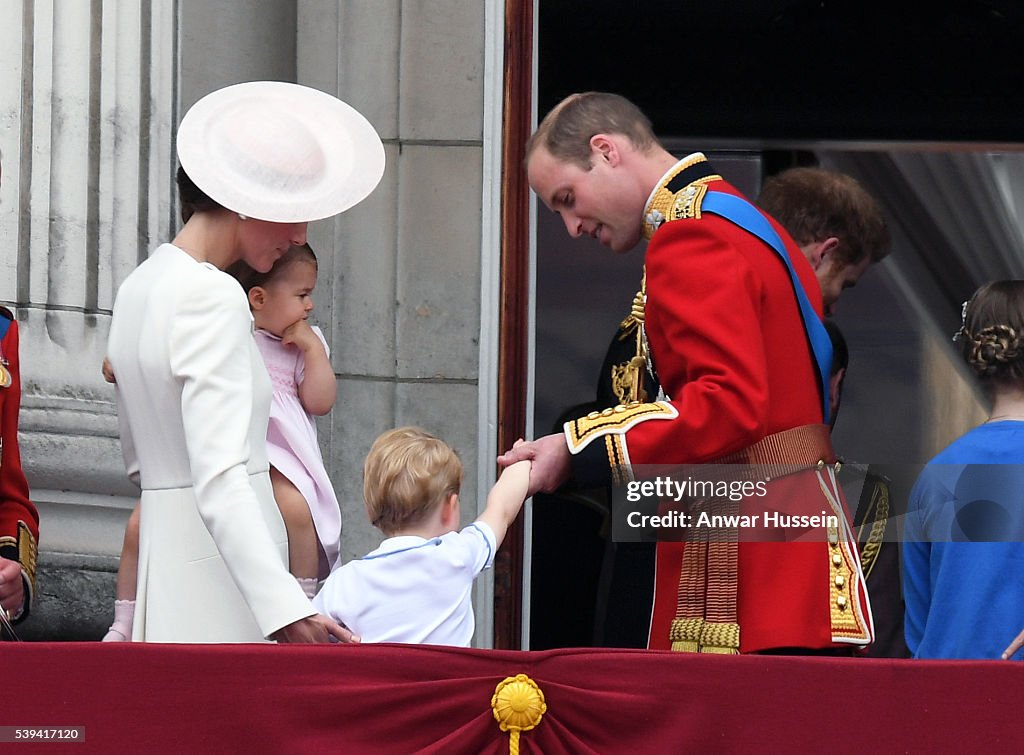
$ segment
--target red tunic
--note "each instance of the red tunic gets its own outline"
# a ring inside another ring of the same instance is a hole
[[[636,465],[701,464],[741,450],[769,435],[795,427],[823,423],[821,391],[787,268],[770,247],[730,221],[699,209],[705,190],[740,194],[718,176],[708,174],[678,191],[655,193],[647,209],[647,225],[654,228],[646,254],[646,298],[644,324],[651,357],[667,400],[619,408],[613,413],[567,423],[566,431],[577,477],[594,480],[602,474],[620,482],[632,478]],[[857,558],[840,498],[842,564],[832,563],[836,547],[828,543],[823,528],[811,543],[743,542],[738,547],[736,609],[740,627],[740,652],[752,652],[772,648],[818,648],[871,642],[871,622]],[[669,626],[675,616],[683,544],[659,543],[656,587],[649,648],[669,648]],[[800,510],[814,515],[831,510],[814,471],[783,479],[769,496],[785,488],[786,505],[773,506],[770,499],[745,500],[739,513],[750,514],[772,509]],[[785,243],[793,267],[820,317],[822,300],[813,269],[785,231],[772,221]],[[704,160],[691,155],[667,175],[660,186],[665,188],[676,174]],[[836,576],[841,574],[843,586],[837,590]]]
[[[21,386],[18,356],[18,331],[17,324],[8,310],[0,306],[0,329],[3,333],[0,343],[0,557],[20,562],[26,586],[25,607],[18,619],[27,615],[34,587],[38,536],[38,513],[29,498],[28,484],[22,468],[17,434],[21,394]]]

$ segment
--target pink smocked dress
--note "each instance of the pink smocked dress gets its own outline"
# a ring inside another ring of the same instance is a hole
[[[326,470],[317,439],[317,432],[312,416],[303,408],[298,395],[298,388],[304,377],[304,357],[302,351],[293,345],[284,346],[279,337],[263,330],[255,330],[255,339],[270,375],[273,390],[267,438],[267,455],[270,464],[293,483],[308,503],[319,541],[323,549],[329,571],[333,571],[338,564],[340,553],[341,516],[339,504]],[[329,349],[319,327],[313,326],[313,330],[323,343],[329,356]]]

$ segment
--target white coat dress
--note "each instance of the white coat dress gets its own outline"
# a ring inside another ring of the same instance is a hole
[[[122,446],[129,471],[137,470],[142,491],[138,580],[133,640],[167,642],[257,642],[290,623],[315,613],[287,567],[287,533],[272,494],[265,448],[271,385],[252,335],[252,319],[244,292],[235,280],[208,263],[201,263],[177,247],[164,243],[127,278],[117,292],[107,352],[116,377]]]

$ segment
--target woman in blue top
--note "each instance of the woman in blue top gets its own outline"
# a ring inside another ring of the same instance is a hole
[[[954,337],[966,361],[993,400],[990,419],[954,441],[926,466],[912,490],[907,518],[903,554],[907,645],[915,657],[997,659],[1019,630],[1024,612],[1024,581],[1018,577],[1024,568],[1024,323],[1024,280],[1003,280],[984,285],[964,305],[962,327]],[[1022,659],[1024,652],[1017,648],[1011,658]]]

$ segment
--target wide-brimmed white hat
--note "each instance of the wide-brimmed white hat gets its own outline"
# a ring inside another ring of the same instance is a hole
[[[282,223],[311,221],[335,215],[358,203],[372,192],[383,175],[386,160],[382,143],[373,126],[357,110],[333,96],[311,88],[288,82],[259,81],[236,84],[214,91],[196,102],[183,117],[177,136],[177,151],[182,167],[198,188],[224,208],[253,218]]]

